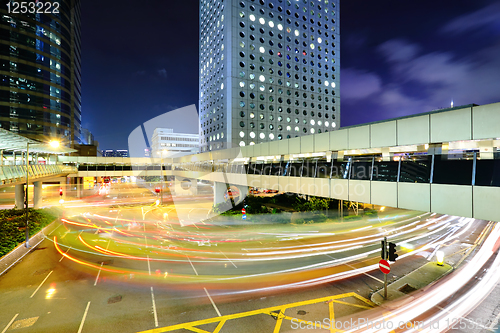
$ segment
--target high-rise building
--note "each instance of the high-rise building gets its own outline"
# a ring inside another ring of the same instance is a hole
[[[119,150],[107,149],[109,150],[103,150],[102,152],[102,156],[105,157],[130,157],[129,155],[129,151],[125,149]]]
[[[39,13],[40,2],[27,3],[2,0],[0,10],[1,16],[0,25],[0,127],[33,139],[44,140],[56,137],[65,145],[73,145],[81,143],[81,59],[80,0],[61,0],[50,2],[43,2],[43,13]]]
[[[340,126],[339,78],[340,70],[339,0],[201,0],[200,4],[199,91],[200,142],[202,151],[206,151],[253,144],[334,130]]]
[[[174,133],[172,128],[156,128],[153,133],[151,152],[152,153],[151,157],[158,158],[170,158],[190,154],[194,154],[199,152],[199,134],[178,133]]]

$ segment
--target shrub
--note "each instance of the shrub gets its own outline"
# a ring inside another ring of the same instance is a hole
[[[17,246],[17,245],[25,240],[26,217],[25,210],[20,210],[13,209],[9,210],[0,210],[0,257],[8,253]],[[29,235],[32,236],[42,229],[44,227],[52,222],[56,217],[53,212],[43,209],[39,210],[29,209]]]

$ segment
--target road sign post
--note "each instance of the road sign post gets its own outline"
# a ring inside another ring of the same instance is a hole
[[[387,261],[388,257],[387,244],[387,239],[385,236],[382,242],[382,249],[381,254],[383,258],[379,262],[379,267],[384,274],[384,299],[388,300],[387,299],[387,275],[390,271],[390,266],[388,262]]]

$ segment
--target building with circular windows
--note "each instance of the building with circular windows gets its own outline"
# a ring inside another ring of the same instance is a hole
[[[12,131],[28,137],[40,140],[57,137],[66,145],[81,144],[81,61],[80,0],[59,0],[57,10],[53,7],[50,14],[30,12],[24,14],[16,13],[9,12],[7,5],[0,8],[1,17],[0,24],[0,75],[2,83],[0,87],[0,128]]]
[[[339,76],[340,63],[339,0],[200,0],[200,99],[199,106],[201,151],[207,151],[256,144],[268,141],[326,132],[338,129],[340,121]],[[288,126],[291,120],[299,126]]]

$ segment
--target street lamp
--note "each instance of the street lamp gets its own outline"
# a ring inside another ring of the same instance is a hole
[[[26,190],[25,197],[26,221],[25,236],[26,238],[25,243],[25,247],[28,248],[30,247],[29,242],[29,217],[28,200],[29,178],[29,148],[30,142],[27,142],[26,157]],[[58,148],[60,144],[59,141],[54,140],[49,142],[49,145],[54,148]]]

